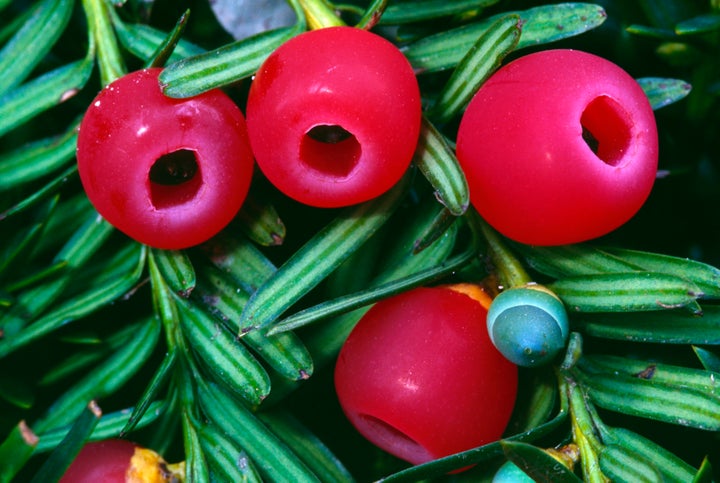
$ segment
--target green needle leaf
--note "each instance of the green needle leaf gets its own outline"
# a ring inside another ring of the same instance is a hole
[[[690,93],[692,86],[685,81],[677,79],[650,77],[636,79],[645,92],[653,109],[656,110],[678,101],[684,98]]]
[[[14,426],[0,446],[0,481],[5,482],[10,482],[22,468],[32,455],[38,443],[38,438],[28,426],[25,421],[21,421]]]
[[[76,145],[78,124],[74,123],[65,133],[28,144],[14,151],[0,155],[0,191],[8,190],[43,177],[66,165],[70,160],[74,158]]]
[[[74,62],[44,74],[0,96],[0,137],[11,130],[44,111],[65,101],[75,95],[88,82],[93,66],[92,56],[88,56],[83,60]]]
[[[536,481],[542,481],[564,483],[577,483],[582,481],[564,465],[541,449],[526,443],[510,441],[501,441],[500,443],[505,454],[508,458]]]
[[[195,273],[193,265],[189,257],[185,251],[179,250],[164,250],[152,249],[153,257],[154,261],[157,265],[159,271],[171,290],[176,294],[186,299],[195,287],[196,281]]]
[[[440,123],[447,122],[463,109],[487,78],[498,68],[502,61],[517,45],[521,35],[520,24],[520,19],[518,15],[509,15],[500,18],[491,25],[487,29],[473,45],[460,62],[438,97],[429,114],[430,117]]]
[[[88,280],[87,290],[63,302],[29,326],[12,337],[6,337],[0,340],[0,356],[5,355],[73,321],[81,318],[93,312],[99,308],[115,301],[132,289],[141,277],[144,265],[145,255],[145,250],[132,245],[127,249],[119,252],[118,256],[110,260],[105,272],[95,279]],[[50,287],[40,286],[37,291],[48,291],[43,295],[49,299],[54,293],[53,286],[58,280],[63,281],[62,277],[50,283]]]
[[[103,415],[89,439],[95,441],[117,437],[128,422],[128,418],[134,409],[130,408]],[[63,426],[40,434],[40,438],[36,450],[38,452],[45,452],[51,450],[60,444],[72,426]],[[163,401],[155,401],[149,405],[143,417],[135,424],[135,429],[143,428],[157,420],[160,415],[165,413],[168,409],[167,403]]]
[[[613,445],[608,445],[600,452],[599,459],[600,467],[603,473],[612,481],[623,481],[644,482],[651,483],[660,481],[664,481],[653,463],[635,452],[631,450]]]
[[[477,40],[498,18],[511,14],[520,15],[521,35],[516,49],[548,43],[581,34],[602,24],[607,16],[603,8],[599,5],[587,3],[558,3],[560,4],[545,5],[521,11],[512,11],[490,17],[477,22],[429,36],[412,43],[403,50],[417,72],[432,72],[452,68],[458,64]]]
[[[465,176],[452,149],[445,138],[433,125],[430,121],[423,117],[420,134],[413,161],[433,187],[438,201],[442,204],[455,216],[459,216],[466,212],[469,205],[469,192]]]
[[[435,267],[430,268],[359,292],[327,301],[296,313],[280,321],[269,329],[268,336],[299,328],[319,320],[348,312],[373,303],[403,291],[433,282],[458,271],[476,256],[476,252],[473,248]]]
[[[321,481],[334,482],[353,482],[353,477],[326,445],[297,419],[287,412],[274,411],[261,413],[258,416],[308,467],[312,471],[316,474]]]
[[[612,444],[615,449],[623,451],[626,455],[637,456],[644,461],[649,462],[660,475],[663,481],[681,483],[691,481],[697,470],[669,451],[650,440],[634,432],[624,428],[616,428],[608,427],[603,434],[604,443]],[[604,457],[601,453],[601,465]]]
[[[222,428],[225,433],[236,445],[250,456],[261,475],[268,481],[293,483],[319,481],[316,477],[298,457],[250,411],[220,388],[214,385],[208,385],[201,383],[198,389],[198,401],[200,406],[212,425]],[[228,408],[234,409],[229,412]]]
[[[252,406],[258,406],[270,392],[270,379],[264,367],[254,358],[237,337],[233,334],[222,324],[214,319],[201,308],[197,307],[185,300],[176,298],[176,302],[180,316],[182,330],[190,348],[196,353],[200,362],[209,369],[214,378],[233,393],[241,396]]]
[[[97,55],[102,85],[105,86],[124,75],[127,71],[120,51],[110,17],[110,9],[112,8],[105,0],[82,0],[83,5],[90,31],[91,43],[97,46]]]
[[[164,69],[160,76],[160,80],[165,94],[171,97],[182,98],[194,96],[211,89],[219,87],[241,80],[254,74],[269,54],[282,44],[300,32],[299,27],[295,26],[267,31],[202,54],[181,60],[170,65]]]
[[[484,9],[497,3],[499,0],[456,0],[452,1],[442,0],[413,0],[415,1],[400,3],[392,2],[385,10],[380,19],[381,24],[395,25],[426,21],[444,17],[468,15],[476,16]]]
[[[203,425],[199,430],[199,438],[209,467],[210,477],[212,481],[255,483],[262,483],[262,479],[249,456],[242,449],[237,447],[222,431],[211,425]]]
[[[135,331],[126,339],[126,344],[70,388],[49,408],[44,417],[33,426],[40,433],[66,425],[79,414],[82,404],[93,398],[100,399],[114,393],[126,383],[142,366],[150,356],[158,341],[160,333],[160,324],[158,320],[152,317],[134,324]]]
[[[397,207],[405,190],[405,183],[401,182],[382,196],[351,209],[324,228],[297,251],[252,295],[245,308],[240,323],[241,335],[254,329],[265,327],[275,320],[310,290],[316,286],[376,232],[387,220]]]
[[[272,368],[284,377],[290,380],[305,380],[313,373],[313,361],[306,347],[296,335],[290,332],[271,336],[267,336],[258,330],[247,333],[241,340]],[[199,269],[198,273],[200,282],[193,298],[217,318],[219,323],[226,325],[236,333],[240,331],[237,323],[240,319],[242,311],[249,297],[244,291],[238,289],[238,284],[231,275],[209,264],[203,264]]]
[[[42,483],[52,481],[58,481],[63,475],[74,459],[80,451],[88,438],[98,423],[102,413],[95,401],[91,401],[77,419],[63,441],[59,444],[33,478],[30,483]]]
[[[714,305],[702,306],[702,315],[693,314],[685,310],[675,310],[638,313],[634,312],[627,312],[596,314],[584,314],[576,316],[573,321],[577,328],[588,335],[610,339],[646,343],[714,345],[720,344],[720,307]]]
[[[545,285],[563,300],[569,312],[616,312],[649,311],[676,308],[685,308],[698,314],[702,311],[696,300],[701,293],[698,287],[692,283],[677,276],[660,273],[639,271],[635,272],[602,274],[570,277]]]
[[[0,52],[0,95],[22,83],[33,70],[43,59],[61,35],[68,23],[73,9],[74,0],[47,0],[37,3],[18,32],[4,46]]]
[[[576,366],[579,370],[575,372],[579,382],[586,386],[591,399],[599,406],[606,409],[626,414],[714,432],[720,430],[720,394],[701,389],[702,384],[697,382],[685,384],[682,378],[688,371],[683,368],[664,365],[658,373],[654,364],[647,363],[642,371],[635,373],[625,371],[621,372],[603,364],[597,364],[586,358],[582,358]],[[706,380],[710,381],[714,376],[706,371]]]
[[[168,34],[147,25],[141,24],[127,24],[121,21],[115,12],[111,11],[113,24],[119,40],[125,49],[126,49],[134,55],[144,61],[152,58],[157,49],[166,39]],[[174,48],[168,61],[175,62],[185,58],[205,53],[204,49],[181,38]]]
[[[244,233],[253,241],[262,246],[277,246],[283,243],[286,233],[286,228],[274,206],[262,198],[258,190],[251,187],[251,191],[249,195],[246,199],[238,215],[239,224]]]

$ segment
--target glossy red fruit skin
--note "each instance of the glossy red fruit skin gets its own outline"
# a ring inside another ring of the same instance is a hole
[[[77,156],[80,178],[89,199],[102,216],[121,231],[140,242],[157,248],[178,249],[196,245],[209,239],[229,223],[238,212],[248,192],[253,169],[253,157],[250,149],[245,120],[240,110],[226,94],[216,89],[188,99],[173,99],[163,95],[157,79],[161,69],[155,68],[133,72],[120,78],[103,89],[89,107],[81,123],[77,145]],[[180,150],[194,151],[198,171],[190,180],[174,186],[163,185],[151,182],[149,172],[155,161],[165,155]]]
[[[350,334],[339,355],[334,373],[336,390],[341,407],[350,421],[365,438],[386,451],[413,464],[418,464],[472,448],[499,439],[506,427],[514,405],[517,391],[517,367],[504,358],[491,344],[485,325],[486,309],[477,301],[462,293],[442,287],[415,289],[379,302],[366,313]]]
[[[352,205],[378,196],[389,189],[403,176],[411,161],[419,135],[421,108],[419,88],[411,66],[399,50],[391,43],[375,34],[354,27],[330,27],[304,33],[289,40],[270,55],[257,72],[249,92],[246,114],[251,143],[259,167],[270,181],[287,196],[308,205],[327,208]],[[315,140],[306,134],[318,125],[340,126],[353,135],[349,139],[334,144]]]
[[[522,243],[538,245],[560,245],[584,241],[604,235],[624,224],[639,210],[649,195],[656,176],[658,160],[658,139],[653,111],[643,90],[631,76],[615,64],[594,55],[575,50],[547,50],[521,57],[505,66],[492,75],[471,100],[461,120],[457,137],[457,156],[468,181],[472,204],[491,225],[506,236]],[[599,142],[597,155],[583,138],[583,125]]]
[[[61,479],[59,483],[125,483],[130,464],[137,445],[129,441],[113,439],[89,443],[85,445]]]

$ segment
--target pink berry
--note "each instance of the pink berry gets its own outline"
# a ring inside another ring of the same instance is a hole
[[[580,242],[604,235],[624,224],[639,210],[649,195],[656,176],[658,160],[658,138],[653,112],[645,93],[635,80],[618,66],[595,55],[573,50],[547,50],[521,57],[498,70],[480,89],[469,104],[460,124],[457,139],[457,155],[468,181],[472,203],[485,220],[507,237],[526,244],[556,245]]]
[[[117,439],[111,439],[95,442],[87,443],[80,452],[60,480],[60,483],[126,483],[145,482],[162,483],[175,481],[172,476],[176,473],[175,469],[171,469],[160,455],[151,450],[143,448],[129,441]]]
[[[514,405],[517,389],[517,367],[502,356],[491,343],[486,326],[487,305],[477,296],[478,290],[463,285],[432,288],[418,288],[379,302],[367,312],[352,331],[340,352],[335,371],[335,385],[340,404],[348,418],[361,434],[377,446],[413,464],[419,464],[494,441],[500,438],[509,420]]]
[[[268,57],[256,74],[250,89],[247,106],[247,120],[251,143],[259,167],[270,181],[287,196],[306,204],[319,207],[337,207],[355,204],[378,196],[394,185],[405,173],[413,156],[419,133],[421,110],[419,88],[411,66],[400,51],[390,42],[375,34],[352,27],[331,27],[304,33],[286,42]]]
[[[81,124],[77,146],[78,169],[87,196],[101,215],[122,232],[142,243],[163,249],[178,249],[196,245],[209,239],[229,223],[238,212],[246,196],[252,176],[253,162],[243,115],[229,97],[219,90],[213,90],[193,98],[173,99],[163,95],[158,82],[159,68],[133,72],[113,82],[100,92],[88,109]]]

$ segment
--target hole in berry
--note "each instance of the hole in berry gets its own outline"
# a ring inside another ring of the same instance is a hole
[[[151,202],[156,209],[164,209],[183,204],[193,199],[196,195],[202,183],[202,179],[197,161],[195,151],[182,149],[164,155],[157,159],[150,169],[149,176]]]
[[[338,178],[347,177],[354,169],[360,157],[361,151],[360,145],[354,135],[339,125],[317,125],[308,131],[302,139],[300,149],[300,159],[310,168],[323,174]]]
[[[618,102],[607,96],[599,96],[588,104],[581,116],[582,136],[588,146],[602,161],[611,166],[618,166],[622,161],[631,141],[632,120],[629,114]]]
[[[359,415],[359,428],[367,438],[381,448],[398,457],[413,464],[420,464],[435,459],[424,447],[404,433],[386,422],[373,416],[365,414]]]

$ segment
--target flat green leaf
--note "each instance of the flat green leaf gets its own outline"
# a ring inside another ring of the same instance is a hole
[[[713,483],[713,472],[712,465],[710,461],[707,456],[703,460],[701,465],[697,472],[692,481],[694,483]]]
[[[497,3],[499,0],[457,0],[450,2],[443,0],[415,0],[411,2],[395,3],[391,2],[385,10],[380,20],[381,24],[397,25],[402,24],[426,21],[443,17],[463,15],[477,15],[484,9]]]
[[[302,247],[298,250],[252,295],[245,308],[240,322],[241,334],[251,330],[268,326],[309,291],[316,286],[365,242],[386,222],[399,203],[405,191],[405,183],[401,182],[386,193],[375,199],[351,208],[315,235]]]
[[[477,40],[499,17],[511,14],[519,15],[522,27],[520,39],[515,49],[544,44],[581,34],[602,24],[607,16],[603,8],[599,5],[587,3],[561,3],[550,5],[545,5],[520,11],[512,11],[492,16],[477,22],[429,36],[412,43],[403,50],[417,72],[432,72],[447,69],[456,66]]]
[[[177,61],[165,68],[160,76],[160,81],[163,86],[163,92],[170,97],[181,98],[194,96],[211,89],[226,85],[248,77],[254,74],[269,54],[286,41],[299,33],[298,26],[266,31],[245,39],[224,46],[212,51]]]
[[[685,81],[677,79],[650,77],[636,79],[645,92],[653,109],[656,110],[678,101],[684,98],[690,93],[692,86]]]
[[[88,81],[94,64],[92,57],[88,56],[85,60],[73,62],[42,75],[0,96],[0,137],[4,134],[44,111],[65,101],[75,95]]]
[[[696,300],[701,293],[696,285],[677,276],[652,272],[628,272],[568,277],[545,285],[563,301],[569,312],[616,312],[649,311],[683,307],[696,313],[702,312]]]
[[[505,57],[516,48],[521,35],[520,20],[519,15],[508,15],[498,19],[485,30],[460,61],[439,95],[429,114],[431,118],[441,123],[447,122],[463,110],[470,100],[486,80],[500,65]]]
[[[0,52],[0,95],[21,84],[46,55],[61,35],[68,23],[73,9],[74,0],[45,0],[36,4],[20,28],[10,40],[5,44]]]

